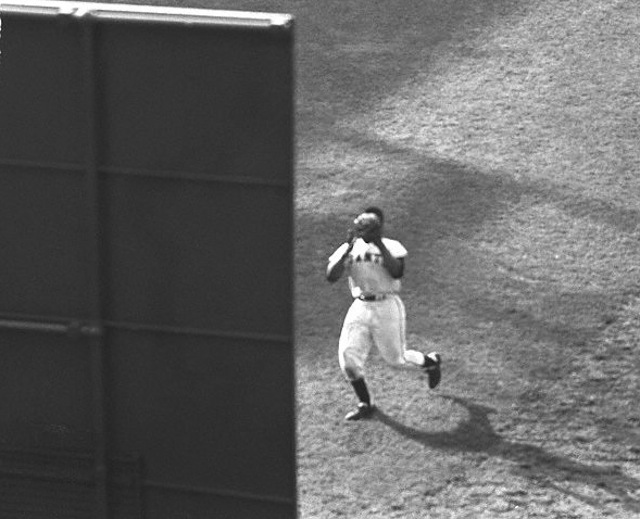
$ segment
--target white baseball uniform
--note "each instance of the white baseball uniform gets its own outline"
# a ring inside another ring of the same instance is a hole
[[[351,293],[354,300],[345,317],[339,341],[339,360],[341,369],[348,380],[353,381],[364,377],[364,367],[372,346],[375,345],[385,361],[395,367],[404,367],[408,364],[422,366],[426,360],[420,351],[406,350],[406,314],[404,305],[400,297],[401,281],[392,277],[383,265],[383,257],[375,244],[358,239],[354,244],[348,258],[345,262],[345,270],[348,274]],[[395,258],[403,258],[408,254],[401,242],[382,237],[383,244]],[[348,244],[344,243],[329,257],[329,263],[338,261],[348,250]]]

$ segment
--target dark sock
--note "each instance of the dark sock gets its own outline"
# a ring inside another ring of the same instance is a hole
[[[366,403],[364,404],[370,405],[371,403],[370,399],[370,395],[366,384],[364,379],[362,378],[351,382],[356,394],[361,402]]]
[[[425,354],[424,353],[425,361],[422,367],[431,367],[437,365],[435,364],[438,364]]]

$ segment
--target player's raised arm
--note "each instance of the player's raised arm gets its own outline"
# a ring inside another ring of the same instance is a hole
[[[326,277],[329,282],[333,283],[340,279],[345,270],[345,264],[353,247],[353,239],[350,239],[349,241],[341,245],[330,258],[327,266]]]
[[[378,248],[383,258],[383,265],[385,268],[394,279],[400,279],[404,273],[404,258],[397,258],[393,256],[384,243],[381,237],[379,236],[372,241]]]

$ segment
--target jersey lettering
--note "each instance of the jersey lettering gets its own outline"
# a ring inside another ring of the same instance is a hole
[[[357,298],[362,294],[381,294],[398,293],[402,287],[399,279],[394,279],[384,267],[384,258],[376,246],[359,239],[355,244],[346,262],[349,279],[349,286],[353,297]],[[407,254],[406,250],[398,241],[382,238],[391,255],[397,258],[404,258]],[[338,261],[345,253],[348,246],[345,242],[330,258],[329,261]]]
[[[362,255],[358,255],[353,258],[349,258],[353,262],[361,262],[378,264],[382,264],[382,255],[373,253],[367,252]]]

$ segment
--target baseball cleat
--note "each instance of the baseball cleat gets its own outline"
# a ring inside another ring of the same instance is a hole
[[[436,352],[432,352],[425,356],[425,363],[422,369],[427,373],[429,380],[429,385],[430,389],[434,389],[440,383],[441,377],[441,358],[440,354]]]
[[[374,411],[374,406],[367,404],[363,402],[360,402],[355,410],[348,413],[345,417],[345,421],[356,421],[370,418]]]

